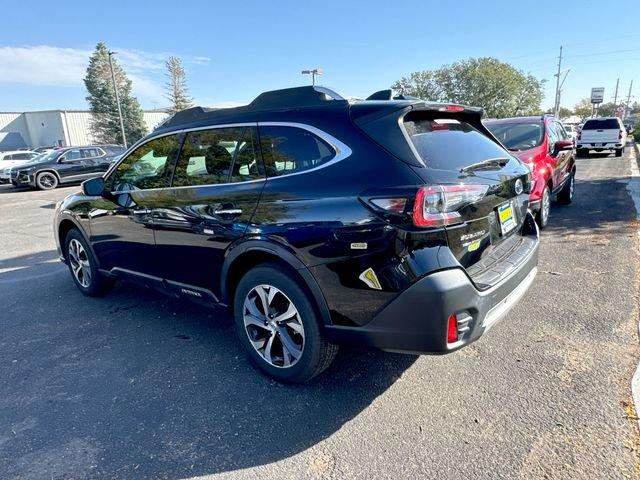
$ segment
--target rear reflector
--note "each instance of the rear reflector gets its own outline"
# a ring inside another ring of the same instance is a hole
[[[466,206],[481,200],[485,195],[488,189],[488,185],[465,184],[460,185],[443,185],[423,187],[418,190],[414,204],[413,213],[413,222],[415,226],[422,227],[438,227],[462,223],[462,219],[458,210]]]
[[[448,319],[447,336],[447,343],[451,344],[458,341],[458,335],[457,318],[455,314],[451,314]]]

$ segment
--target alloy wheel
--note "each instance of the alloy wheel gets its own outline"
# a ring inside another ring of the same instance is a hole
[[[91,285],[91,274],[90,261],[86,251],[82,245],[77,239],[74,238],[70,240],[68,248],[68,256],[72,272],[77,281],[82,287],[87,288]]]
[[[42,189],[50,189],[54,187],[56,183],[56,180],[53,174],[47,173],[42,173],[38,178],[38,183]]]
[[[246,333],[253,347],[263,360],[272,366],[280,368],[287,368],[296,364],[300,359],[303,353],[305,337],[303,324],[297,309],[291,300],[279,289],[271,285],[262,284],[256,286],[246,295],[243,307],[243,320]]]
[[[569,198],[570,200],[573,199],[574,193],[574,186],[575,180],[573,174],[570,179],[569,192]]]
[[[550,197],[549,190],[545,189],[543,194],[542,201],[542,219],[545,225],[547,221],[549,216],[550,208]]]

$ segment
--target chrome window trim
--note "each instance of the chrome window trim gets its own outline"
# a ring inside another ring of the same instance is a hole
[[[296,175],[304,174],[325,168],[347,158],[352,154],[352,150],[345,144],[331,135],[316,127],[307,124],[292,122],[258,122],[258,126],[281,126],[301,129],[310,132],[329,144],[334,151],[335,155],[331,160],[316,167],[298,172],[288,173],[273,177],[267,177],[267,181],[271,181]]]
[[[331,135],[316,127],[306,124],[294,122],[246,122],[210,125],[190,128],[185,128],[155,135],[140,141],[133,145],[124,153],[119,161],[111,166],[103,176],[106,181],[113,171],[134,151],[138,148],[156,139],[171,135],[179,135],[197,131],[239,127],[281,126],[301,129],[309,132],[315,135],[327,143],[334,150],[335,156],[329,161],[316,167],[298,172],[289,173],[273,177],[268,177],[257,179],[238,182],[231,182],[225,183],[182,186],[172,186],[140,190],[114,191],[110,193],[117,194],[121,194],[129,192],[142,192],[169,189],[175,189],[222,186],[269,181],[312,172],[332,165],[347,158],[352,154],[352,150],[345,144]]]

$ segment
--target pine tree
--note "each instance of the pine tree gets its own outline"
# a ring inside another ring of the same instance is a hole
[[[108,47],[100,41],[91,57],[84,82],[88,92],[87,100],[93,113],[90,125],[91,133],[96,142],[123,144],[113,83],[109,63]],[[128,145],[132,144],[147,133],[142,111],[138,100],[131,95],[131,82],[113,56],[112,58],[114,71],[121,107],[125,132]]]
[[[172,114],[193,106],[192,100],[188,95],[186,83],[186,75],[180,58],[172,56],[165,62],[168,80],[165,86],[166,92],[164,96],[169,100],[171,104],[167,110]]]

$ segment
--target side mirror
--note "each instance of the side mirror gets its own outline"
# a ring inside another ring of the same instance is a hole
[[[103,177],[97,177],[85,181],[81,184],[83,193],[88,196],[100,196],[104,193],[105,189],[105,185]]]
[[[64,154],[63,156],[60,156],[57,161],[59,162],[57,163],[63,163],[65,160]]]
[[[554,154],[556,154],[561,151],[565,150],[569,150],[573,149],[573,141],[571,140],[559,140],[555,142],[554,147]]]

